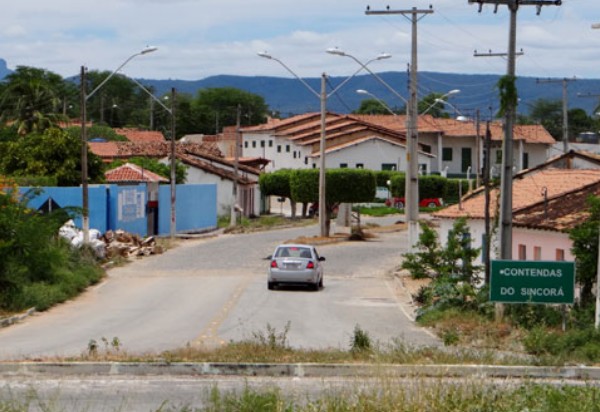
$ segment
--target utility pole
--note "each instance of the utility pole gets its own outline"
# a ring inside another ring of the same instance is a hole
[[[511,260],[512,256],[512,200],[513,136],[517,101],[515,96],[514,100],[510,98],[505,102],[505,118],[501,181],[500,234],[500,258],[504,260]],[[480,13],[484,4],[493,4],[496,12],[499,5],[506,5],[510,13],[509,41],[508,52],[507,80],[515,80],[516,68],[516,37],[517,13],[520,6],[532,5],[537,7],[537,14],[541,12],[542,6],[549,5],[561,6],[562,0],[468,0],[469,4],[478,3]]]
[[[547,79],[543,80],[537,79],[537,84],[546,83],[562,83],[562,106],[563,122],[562,127],[563,149],[564,153],[567,153],[569,150],[568,133],[568,82],[577,80],[574,76],[573,78],[553,79]]]
[[[232,195],[230,221],[230,227],[235,227],[237,224],[237,211],[238,189],[238,173],[239,155],[241,131],[241,106],[239,103],[237,107],[236,118],[235,145],[234,154],[234,180],[233,184]]]
[[[171,209],[170,236],[172,240],[175,236],[176,232],[176,89],[173,87],[171,91],[171,142],[170,149],[171,153],[170,166],[170,189],[171,203],[170,205]]]
[[[410,92],[409,103],[407,106],[407,119],[406,124],[407,134],[407,160],[405,193],[406,199],[406,219],[408,223],[409,246],[412,250],[418,241],[419,196],[418,183],[418,112],[417,85],[418,59],[417,44],[417,25],[419,21],[427,15],[434,13],[431,4],[429,9],[418,9],[415,7],[409,10],[388,10],[374,11],[367,8],[366,15],[381,15],[398,14],[402,15],[411,21],[412,29],[411,61],[410,68]]]

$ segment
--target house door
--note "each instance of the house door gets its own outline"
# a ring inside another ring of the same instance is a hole
[[[467,147],[468,148],[462,148],[461,155],[461,170],[464,174],[465,173],[467,172],[468,168],[472,166],[472,152],[471,148]]]

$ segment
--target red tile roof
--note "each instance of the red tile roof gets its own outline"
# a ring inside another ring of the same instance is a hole
[[[120,182],[155,182],[162,183],[169,182],[170,180],[132,163],[127,163],[118,167],[105,172],[105,175],[107,182],[115,183]]]
[[[125,136],[129,141],[137,143],[158,142],[164,142],[165,139],[162,133],[158,131],[147,131],[135,129],[125,128],[123,129],[114,129],[117,134]]]
[[[547,197],[554,197],[600,181],[600,169],[591,170],[563,169],[547,169],[515,176],[513,180],[513,210],[524,208],[544,200],[544,190],[547,190]],[[484,218],[484,198],[482,189],[465,197],[462,202],[462,206],[454,205],[437,212],[434,216],[452,218],[464,217],[477,218]],[[499,189],[493,189],[490,194],[491,204],[495,204],[499,194]],[[492,208],[490,212],[491,216],[495,216],[496,208]]]

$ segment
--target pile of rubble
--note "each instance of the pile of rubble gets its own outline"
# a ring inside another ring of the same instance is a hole
[[[109,230],[101,238],[106,245],[106,258],[111,258],[116,256],[131,257],[148,256],[152,254],[160,254],[164,252],[162,246],[156,244],[154,236],[143,238],[137,235],[128,233],[122,230],[113,231]]]
[[[152,254],[160,254],[164,252],[162,246],[156,244],[156,239],[153,237],[142,238],[138,235],[132,234],[122,230],[108,231],[102,235],[97,229],[89,229],[89,237],[88,246],[93,249],[98,258],[103,259],[110,259],[119,256],[127,258],[131,257],[148,256]],[[71,220],[62,226],[59,232],[60,236],[68,240],[72,246],[80,248],[84,244],[83,231],[76,227],[73,221]]]

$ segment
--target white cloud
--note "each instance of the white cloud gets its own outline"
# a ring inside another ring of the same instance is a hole
[[[410,57],[410,22],[402,16],[365,16],[367,0],[305,0],[300,2],[229,0],[105,0],[100,3],[89,0],[28,0],[16,2],[3,10],[0,20],[0,58],[5,58],[10,66],[27,65],[46,68],[65,76],[77,74],[82,63],[92,69],[113,70],[129,56],[150,43],[160,48],[156,53],[134,59],[126,68],[128,75],[150,78],[196,79],[219,74],[290,76],[281,66],[258,58],[256,52],[266,50],[279,57],[302,76],[318,76],[324,71],[332,75],[350,74],[357,69],[351,60],[324,54],[325,48],[339,46],[364,61],[385,50],[394,56],[392,60],[373,63],[376,70],[405,70]],[[596,62],[600,57],[600,30],[590,30],[591,23],[600,22],[600,3],[596,0],[569,0],[559,7],[547,6],[538,17],[534,7],[520,7],[518,23],[518,45],[527,54],[518,60],[518,71],[520,75],[568,77],[573,76],[600,77]],[[481,14],[465,0],[436,0],[433,13],[419,22],[419,69],[430,71],[485,73],[502,73],[507,65],[502,59],[473,58],[473,50],[506,52],[508,35],[508,12],[503,5],[495,15],[492,6],[485,6]],[[371,9],[384,9],[387,3],[378,0],[371,2]]]

